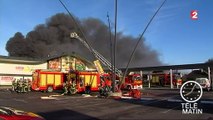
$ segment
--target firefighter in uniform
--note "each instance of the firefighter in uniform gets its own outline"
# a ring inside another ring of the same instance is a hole
[[[101,83],[99,87],[99,93],[101,97],[103,96],[104,97],[108,97],[111,87],[110,87],[108,82],[110,81],[104,79],[104,77],[101,77]]]
[[[17,81],[14,77],[14,80],[12,82],[12,90],[14,93],[17,89]]]
[[[24,81],[21,77],[20,82],[20,92],[23,93],[24,91]]]
[[[87,88],[85,90],[85,94],[90,94],[91,92],[91,85],[89,85],[88,82],[85,88]]]
[[[17,82],[17,91],[18,93],[22,92],[22,80],[20,78]]]
[[[68,81],[67,81],[63,83],[63,87],[64,93],[62,94],[67,94],[68,92]]]
[[[31,91],[31,80],[29,79],[27,79],[27,84],[28,82],[27,89],[28,92]]]
[[[22,91],[22,92],[26,93],[24,92],[27,92],[28,86],[28,82],[25,78],[22,82],[23,82]]]
[[[100,96],[104,96],[104,89],[101,83],[99,87],[99,92]]]
[[[76,84],[74,80],[70,85],[69,89],[70,88],[69,90],[70,94],[75,94],[77,92],[76,88]]]

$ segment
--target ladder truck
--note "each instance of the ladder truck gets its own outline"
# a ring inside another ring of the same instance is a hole
[[[107,66],[109,70],[113,70],[111,69],[114,68],[114,66],[112,66],[112,64],[104,57],[102,56],[104,55],[102,55],[94,49],[88,45],[88,43],[80,37],[79,37],[77,33],[73,32],[74,33],[71,33],[70,37],[72,38],[76,38],[77,39],[81,42],[82,42],[84,46],[88,48],[94,55],[103,65]],[[121,76],[122,75],[122,71],[116,68],[115,69],[116,73],[114,73],[118,76]]]
[[[108,67],[109,70],[112,70],[112,66],[114,68],[116,72],[116,76],[121,76],[122,74],[122,73],[119,69],[115,68],[112,65],[109,61],[98,52],[90,46],[89,45],[86,41],[81,38],[76,32],[74,32],[69,35],[71,36],[69,37],[74,38],[80,41],[84,46],[90,50],[97,59],[97,60],[94,61],[94,63],[98,72],[98,73],[102,74],[100,75],[101,77],[100,85],[99,87],[100,91],[99,91],[101,96],[105,96],[106,97],[110,94],[111,90],[111,82],[110,75],[105,73],[104,72],[102,67],[100,63],[100,62],[104,65]]]
[[[83,42],[84,46],[88,48],[94,55],[98,60],[94,61],[94,63],[99,73],[101,73],[103,78],[107,77],[111,77],[109,75],[103,74],[104,73],[102,67],[100,65],[99,61],[104,65],[108,67],[109,70],[113,70],[111,69],[115,67],[114,66],[102,55],[90,46],[89,47],[88,43],[79,36],[78,35],[78,34],[74,32],[70,34],[70,37],[73,38],[78,39],[82,44]],[[133,89],[141,89],[142,87],[142,79],[133,79],[136,78],[140,78],[142,77],[138,74],[134,74],[136,75],[130,75],[126,77],[125,78],[125,79],[124,83],[120,84],[117,85],[121,85],[122,88]],[[122,71],[116,68],[115,69],[115,71],[116,79],[122,77]],[[119,82],[121,81],[117,80],[115,80]]]

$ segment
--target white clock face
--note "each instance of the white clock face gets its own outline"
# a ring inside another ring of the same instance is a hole
[[[198,101],[202,96],[203,92],[201,85],[195,81],[188,81],[186,82],[182,85],[180,90],[180,94],[183,100],[187,101],[185,102],[190,102],[190,103]]]

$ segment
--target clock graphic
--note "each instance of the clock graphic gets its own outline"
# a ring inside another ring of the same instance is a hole
[[[192,103],[197,101],[202,97],[203,91],[202,87],[198,82],[194,81],[189,81],[185,82],[181,87],[180,90],[180,94],[183,100],[187,102]]]

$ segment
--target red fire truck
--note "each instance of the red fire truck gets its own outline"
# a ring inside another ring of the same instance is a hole
[[[121,88],[124,89],[142,89],[142,79],[140,74],[131,74],[127,76],[126,77],[124,83],[123,83]]]
[[[84,72],[80,71],[82,72],[76,72],[76,81],[77,87],[76,87],[78,92],[84,92],[86,91],[86,87],[88,87],[89,86],[91,91],[97,91],[99,90],[100,80],[100,74],[96,72],[90,72],[82,71]]]
[[[76,88],[77,92],[83,92],[85,91],[87,86],[90,86],[90,90],[93,91],[98,91],[100,82],[100,74],[96,72],[84,71],[74,71],[70,73],[64,73],[59,71],[45,70],[36,70],[33,72],[32,87],[31,85],[32,90],[40,91],[44,91],[51,92],[54,90],[62,90],[63,88],[63,83],[65,83],[68,79],[72,79],[74,80],[76,84]]]
[[[92,45],[90,45],[75,32],[74,32],[70,34],[70,37],[73,38],[77,39],[85,45],[85,47],[93,53],[97,60],[95,61],[94,62],[95,65],[97,69],[100,74],[103,74],[104,72],[100,63],[100,62],[104,65],[110,69],[108,70],[114,70],[111,68],[114,68],[116,76],[117,76],[121,77],[122,75],[122,71],[116,68],[111,64],[113,63],[111,63],[102,55],[97,51],[90,46]],[[119,85],[118,84],[119,88],[119,89],[123,87],[128,87],[129,89],[136,88],[142,88],[142,79],[139,80],[137,76],[139,75],[131,75],[124,79],[126,80],[121,82],[123,82],[124,82],[123,86],[122,83],[120,86],[121,80],[120,82],[120,79],[115,79],[118,81]]]
[[[32,83],[32,87],[31,85],[32,90],[41,91],[45,91],[52,92],[54,90],[62,89],[63,87],[63,82],[64,82],[66,78],[64,74],[65,73],[63,73],[59,71],[43,70],[35,70],[32,75],[33,76]]]
[[[152,83],[154,84],[158,84],[162,86],[166,85],[170,85],[170,74],[166,73],[153,73],[152,76]],[[176,85],[176,80],[177,76],[178,75],[174,74],[172,76],[173,85]]]

